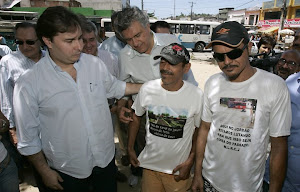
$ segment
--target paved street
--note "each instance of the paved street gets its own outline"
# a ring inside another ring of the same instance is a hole
[[[212,58],[212,56],[211,52],[207,51],[206,52],[200,53],[191,52],[190,51],[192,60],[191,59],[192,66],[192,70],[194,74],[196,80],[199,84],[199,86],[203,91],[205,81],[213,74],[214,74],[221,71],[220,70]],[[25,182],[20,185],[20,190],[23,192],[38,192],[38,190],[35,186],[35,183],[32,175],[31,172],[27,172],[25,178]],[[140,190],[140,181],[137,187],[130,187],[126,182],[124,183],[118,183],[118,191],[121,192],[139,192]],[[125,167],[121,165],[120,160],[121,157],[117,149],[117,157],[116,155],[117,163],[118,167],[121,172],[126,174],[128,178],[130,174],[130,170],[129,167]],[[118,149],[118,140],[119,139],[115,138],[115,142]]]

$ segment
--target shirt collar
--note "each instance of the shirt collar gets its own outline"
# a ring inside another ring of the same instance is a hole
[[[47,48],[45,52],[45,54],[44,52],[46,58],[50,61],[49,62],[54,69],[62,72],[63,71],[60,66],[57,65],[52,59],[49,54],[49,52]],[[74,67],[77,71],[80,67],[80,59],[82,56],[82,52],[78,61],[74,63]]]
[[[18,50],[16,51],[20,54],[18,55],[22,55],[20,56],[27,60],[29,60],[35,63],[37,62],[35,62],[29,58],[24,55],[20,50]],[[44,50],[40,50],[41,52],[41,58],[40,59],[44,57],[45,55],[45,51]]]

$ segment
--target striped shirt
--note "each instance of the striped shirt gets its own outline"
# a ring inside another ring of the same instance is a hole
[[[2,112],[10,122],[10,128],[15,127],[14,117],[13,110],[12,102],[13,100],[13,91],[15,84],[17,80],[23,72],[32,67],[35,63],[34,61],[28,58],[21,53],[21,51],[16,51],[3,57],[2,58],[0,62],[1,71],[0,72],[0,100],[1,110]],[[44,54],[44,52],[42,52],[42,57]]]

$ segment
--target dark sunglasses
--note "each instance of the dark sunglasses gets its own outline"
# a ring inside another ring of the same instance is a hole
[[[233,60],[238,58],[242,55],[244,50],[248,45],[249,44],[245,44],[243,48],[242,49],[238,48],[232,50],[232,51],[225,53],[218,53],[214,52],[213,55],[213,56],[217,61],[218,62],[223,62],[225,59],[225,54],[229,59]]]
[[[286,59],[282,58],[281,57],[278,61],[278,65],[282,66],[286,63],[289,68],[292,68],[296,66],[298,64],[296,62],[292,61],[287,61]]]
[[[17,40],[14,42],[18,45],[23,45],[25,43],[28,45],[34,45],[38,40],[39,39],[35,40],[27,40],[25,41]]]

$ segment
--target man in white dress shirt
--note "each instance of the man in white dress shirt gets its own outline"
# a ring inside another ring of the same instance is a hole
[[[116,168],[114,160],[115,150],[111,117],[107,98],[119,98],[126,94],[135,94],[141,85],[126,83],[118,80],[110,74],[105,65],[98,57],[82,53],[83,43],[80,21],[76,14],[61,6],[47,8],[39,18],[37,24],[37,34],[46,46],[48,50],[45,55],[36,65],[21,76],[14,89],[14,105],[16,116],[18,141],[18,148],[22,155],[26,155],[33,164],[42,178],[49,191],[60,190],[67,192],[77,192],[88,191],[91,182],[95,191],[117,191],[115,174]]]
[[[20,50],[7,55],[2,58],[0,64],[1,68],[0,75],[0,84],[1,96],[0,100],[1,104],[1,110],[10,122],[10,130],[9,130],[14,146],[17,142],[16,131],[16,126],[15,126],[12,102],[13,98],[13,91],[15,83],[21,74],[28,69],[32,67],[35,63],[39,61],[43,55],[41,48],[41,44],[37,37],[35,29],[37,25],[26,22],[18,23],[15,28],[15,33],[16,43]]]

